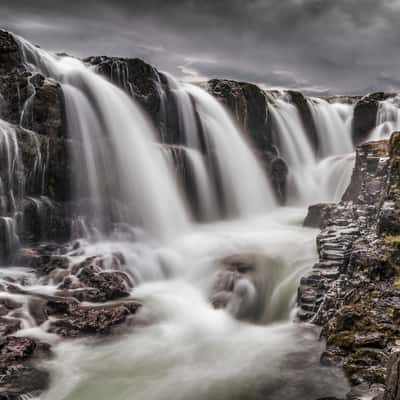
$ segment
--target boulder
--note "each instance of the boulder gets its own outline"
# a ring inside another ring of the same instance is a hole
[[[0,394],[0,399],[9,400],[16,400],[22,398],[28,398],[38,395],[48,387],[50,379],[49,372],[40,369],[33,364],[33,360],[41,358],[49,354],[49,350],[47,345],[26,337],[17,337],[9,336],[0,340],[0,373],[1,377]]]

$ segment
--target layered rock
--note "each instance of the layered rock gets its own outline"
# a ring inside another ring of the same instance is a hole
[[[400,254],[397,235],[387,224],[387,201],[391,206],[391,216],[396,215],[398,209],[396,188],[398,170],[397,163],[400,134],[394,133],[389,143],[382,141],[366,143],[357,148],[357,157],[351,184],[339,204],[323,204],[311,206],[305,224],[309,226],[319,226],[322,230],[317,238],[319,261],[314,267],[310,274],[302,279],[299,291],[300,319],[307,320],[322,326],[322,337],[327,341],[327,349],[320,360],[325,364],[342,366],[353,386],[352,398],[383,396],[387,380],[386,365],[392,353],[400,350],[400,291],[398,283]]]

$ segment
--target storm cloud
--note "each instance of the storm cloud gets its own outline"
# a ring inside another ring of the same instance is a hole
[[[363,94],[373,91],[400,91],[400,23],[400,0],[133,0],[129,1],[113,0],[60,1],[56,0],[3,0],[0,5],[0,20],[2,26],[49,50],[66,52],[77,56],[108,55],[142,58],[158,67],[186,80],[202,80],[215,77],[251,81],[268,88],[292,88],[315,94]]]

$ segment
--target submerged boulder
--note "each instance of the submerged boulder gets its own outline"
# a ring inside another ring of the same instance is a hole
[[[32,362],[48,355],[49,350],[47,345],[26,337],[17,337],[10,336],[0,339],[0,373],[1,377],[0,394],[0,399],[9,400],[14,400],[36,396],[48,387],[50,380],[50,373],[39,368]]]

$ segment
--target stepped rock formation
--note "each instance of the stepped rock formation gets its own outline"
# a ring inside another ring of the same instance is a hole
[[[342,365],[352,383],[354,396],[377,396],[383,394],[387,382],[384,398],[392,398],[398,387],[398,376],[393,370],[393,363],[389,363],[387,373],[386,366],[391,355],[400,352],[400,337],[399,240],[396,228],[399,196],[397,189],[400,133],[395,132],[389,141],[370,142],[358,147],[356,162],[351,183],[339,204],[321,204],[310,207],[304,224],[322,229],[317,239],[319,260],[308,276],[302,278],[298,299],[301,308],[299,318],[322,326],[322,336],[327,342],[327,349],[322,358],[322,362],[328,365]]]

